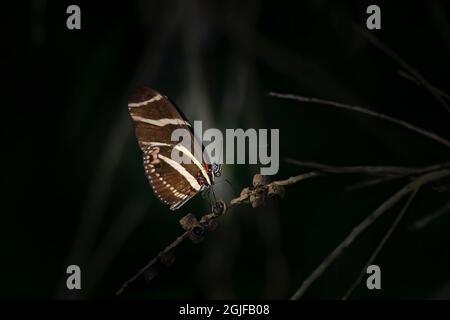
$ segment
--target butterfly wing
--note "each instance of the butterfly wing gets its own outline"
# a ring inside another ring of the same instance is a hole
[[[134,124],[136,136],[141,149],[143,153],[150,142],[155,142],[174,143],[170,140],[172,131],[178,128],[189,129],[191,125],[184,118],[178,110],[167,97],[152,89],[145,87],[138,87],[132,94],[129,100],[128,106],[129,112]]]
[[[174,146],[172,145],[155,144],[149,146],[144,153],[144,167],[146,175],[150,183],[157,198],[166,205],[171,205],[170,209],[174,210],[180,207],[191,198],[207,186],[199,182],[194,167],[178,163],[170,158],[171,153]]]
[[[136,136],[140,147],[144,154],[144,165],[145,173],[154,192],[158,199],[165,204],[170,205],[170,210],[175,210],[182,206],[187,201],[200,191],[208,187],[211,183],[207,170],[202,161],[197,159],[191,151],[200,144],[194,136],[191,125],[173,103],[165,96],[150,88],[142,87],[137,89],[131,96],[128,105],[129,112],[134,124]],[[191,148],[177,144],[171,140],[172,131],[181,128],[190,135]],[[179,163],[171,158],[173,149],[191,160],[190,163]]]

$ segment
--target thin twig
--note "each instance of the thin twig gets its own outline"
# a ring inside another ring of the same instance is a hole
[[[404,175],[390,176],[382,177],[374,179],[364,181],[348,186],[345,190],[352,191],[362,188],[376,185],[381,183],[385,183],[391,181],[402,178],[411,178],[415,176],[442,169],[450,168],[450,162],[446,162],[440,164],[432,165],[420,168],[421,167],[414,168],[410,168],[412,172]]]
[[[402,178],[407,177],[405,176],[397,175],[399,176],[389,176],[376,178],[362,181],[352,184],[346,187],[345,188],[346,191],[353,191],[358,190],[364,188],[371,187],[379,184],[384,183]]]
[[[411,124],[407,122],[381,113],[376,112],[369,109],[358,106],[353,106],[337,102],[317,98],[307,97],[300,96],[291,94],[285,94],[273,92],[269,92],[268,95],[274,97],[302,102],[313,103],[345,109],[361,113],[385,120],[399,125],[412,131],[427,137],[438,142],[443,145],[450,148],[450,141],[447,140],[434,133],[421,128]]]
[[[290,158],[286,158],[286,162],[294,164],[298,166],[317,170],[321,172],[331,173],[350,174],[379,175],[383,177],[402,176],[410,176],[422,174],[429,172],[450,168],[450,162],[445,162],[422,167],[407,167],[385,166],[337,166],[325,164],[319,162],[303,161]]]
[[[430,214],[418,220],[413,223],[411,229],[421,229],[425,227],[435,220],[443,215],[448,212],[450,212],[450,201],[444,205],[439,208]]]
[[[308,179],[312,177],[319,176],[320,174],[316,172],[311,172],[307,173],[291,177],[287,179],[279,181],[275,181],[269,184],[280,186],[286,186],[291,185],[304,180]]]
[[[244,188],[241,192],[239,196],[231,200],[226,206],[226,210],[244,204],[250,203],[252,207],[256,207],[264,201],[267,195],[272,196],[276,195],[281,196],[283,195],[283,190],[279,188],[297,183],[313,177],[321,176],[320,174],[315,172],[310,172],[294,176],[284,180],[275,181],[268,183],[258,183],[256,179],[262,177],[259,175],[255,175],[253,183],[255,187],[251,188]],[[159,261],[165,257],[172,254],[174,249],[180,245],[185,240],[191,238],[193,230],[187,230],[174,241],[162,250],[157,256],[153,258],[133,276],[122,285],[120,289],[116,293],[116,295],[120,295],[130,284],[136,280]],[[215,222],[221,217],[223,212],[219,213],[211,212],[202,216],[199,223],[201,227],[207,230],[212,230]]]
[[[310,169],[315,169],[321,172],[339,174],[358,174],[380,176],[376,178],[371,179],[356,183],[347,187],[346,190],[351,191],[365,187],[372,186],[381,183],[391,181],[397,179],[409,177],[447,168],[450,168],[450,162],[446,162],[423,167],[409,167],[387,166],[337,166],[314,162],[301,161],[290,158],[285,158],[286,162],[302,167]]]
[[[345,294],[342,299],[347,300],[350,296],[354,290],[360,283],[366,273],[367,267],[371,265],[375,260],[383,248],[385,244],[392,234],[402,219],[409,207],[412,201],[421,187],[417,187],[411,194],[407,201],[389,229],[370,257],[369,259],[362,269],[358,277]]]
[[[159,259],[165,255],[169,254],[173,250],[186,239],[189,237],[190,232],[186,231],[178,237],[170,244],[166,247],[160,252],[159,252],[157,256],[153,258],[133,276],[128,280],[124,282],[120,289],[116,292],[116,295],[120,295],[128,286],[142,275],[151,267],[157,263]]]
[[[450,162],[442,163],[434,165],[423,167],[409,167],[387,166],[337,166],[331,165],[315,162],[311,162],[301,161],[294,159],[290,158],[286,158],[287,162],[295,165],[307,168],[312,169],[318,170],[322,172],[342,174],[358,174],[382,176],[396,176],[400,175],[403,176],[416,174],[420,174],[445,168],[450,167]]]
[[[400,69],[396,71],[400,76],[412,82],[418,86],[420,86],[423,84],[413,76],[406,72],[406,71]],[[450,101],[450,95],[448,94],[442,90],[434,86],[431,86],[434,92],[435,92],[444,98]]]
[[[435,89],[418,71],[413,68],[407,63],[390,48],[385,44],[375,37],[372,33],[368,32],[360,27],[356,25],[356,30],[370,42],[379,49],[399,64],[403,68],[409,72],[417,81],[421,83],[440,104],[445,108],[448,113],[450,113],[450,107],[447,103],[442,97]]]
[[[419,177],[402,188],[400,190],[390,197],[353,229],[341,243],[333,250],[311,274],[307,277],[296,291],[291,298],[293,301],[301,298],[309,288],[325,271],[345,250],[357,237],[377,220],[380,216],[397,203],[408,194],[424,185],[450,175],[450,170],[446,169],[425,174]]]

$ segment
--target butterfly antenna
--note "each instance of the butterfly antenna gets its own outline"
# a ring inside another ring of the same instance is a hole
[[[214,200],[214,204],[218,202],[217,201],[214,190],[215,189],[211,188],[210,189],[213,195]]]
[[[211,197],[211,189],[209,189],[211,188],[207,189],[206,193],[208,197],[208,201],[209,201],[211,208],[213,205]]]

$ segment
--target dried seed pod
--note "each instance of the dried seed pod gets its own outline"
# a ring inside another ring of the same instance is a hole
[[[212,210],[215,215],[221,215],[225,213],[227,208],[225,202],[224,202],[221,200],[219,200],[219,201],[215,203],[212,209]]]
[[[181,225],[184,230],[189,231],[189,239],[195,243],[197,243],[203,240],[204,232],[204,228],[202,225],[192,213],[189,213],[179,220],[180,225]]]
[[[158,274],[159,273],[155,268],[151,267],[146,270],[145,269],[144,276],[144,280],[148,282],[155,278]]]
[[[233,206],[240,203],[248,203],[249,200],[248,197],[251,193],[250,187],[249,189],[248,187],[243,189],[242,190],[239,197],[231,200],[230,203],[231,206]]]
[[[252,193],[250,196],[250,202],[253,208],[259,207],[264,201],[264,195],[261,193]]]
[[[192,229],[192,233],[197,237],[202,237],[204,234],[204,228],[200,226],[196,226]]]
[[[189,238],[193,243],[197,243],[201,242],[204,238],[204,227],[199,224],[192,228],[189,234]]]
[[[218,224],[217,220],[213,219],[215,218],[215,214],[207,214],[209,215],[205,215],[201,218],[200,223],[206,230],[211,231],[215,229],[218,225]]]
[[[165,253],[163,253],[159,255],[159,260],[163,265],[167,267],[171,266],[174,262],[175,261],[175,257],[173,253],[169,252]]]
[[[207,214],[202,216],[200,222],[201,225],[204,225],[209,223],[209,221],[213,219],[215,215],[212,212],[211,214]]]
[[[215,220],[209,220],[208,224],[207,225],[207,229],[211,231],[216,229],[218,225],[218,222]]]
[[[192,213],[189,213],[183,217],[179,220],[179,222],[182,228],[187,231],[192,229],[196,226],[200,224],[199,223],[197,219]]]
[[[263,175],[259,174],[255,174],[253,178],[253,185],[255,188],[258,187],[266,185],[270,180],[268,176]]]
[[[277,196],[282,198],[283,197],[284,197],[285,192],[285,188],[282,186],[275,184],[269,184],[268,187],[268,192],[267,190],[268,195],[270,198],[277,197]]]
[[[243,189],[242,190],[240,194],[241,197],[247,196],[250,192],[250,189],[247,187]]]

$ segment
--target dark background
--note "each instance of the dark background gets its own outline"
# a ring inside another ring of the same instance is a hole
[[[206,126],[225,128],[280,128],[280,179],[306,171],[284,161],[285,157],[338,165],[379,165],[424,166],[450,160],[447,148],[403,128],[373,118],[341,110],[266,97],[269,91],[286,92],[364,106],[403,119],[449,139],[449,113],[422,87],[397,75],[401,66],[372,45],[354,27],[365,28],[366,8],[372,1],[175,1],[71,2],[39,0],[4,9],[2,50],[6,55],[2,126],[1,233],[0,298],[81,298],[112,297],[121,284],[182,231],[177,221],[189,211],[199,216],[208,210],[208,201],[198,196],[173,214],[154,197],[143,173],[141,157],[126,109],[128,92],[138,83],[153,87],[173,98],[190,120],[203,120]],[[349,192],[346,187],[366,177],[333,175],[290,186],[284,199],[271,201],[261,208],[240,207],[221,219],[219,227],[200,244],[185,243],[176,251],[176,262],[150,283],[139,281],[123,294],[123,298],[175,299],[186,298],[289,298],[305,278],[364,217],[405,184],[404,180]],[[361,285],[352,298],[450,298],[450,219],[448,213],[421,231],[411,231],[408,226],[448,201],[450,190],[441,184],[422,189],[401,224],[376,261],[382,271],[382,291],[368,291]],[[450,12],[446,1],[421,1],[402,5],[392,2],[377,2],[382,12],[382,30],[371,32],[426,77],[433,85],[448,92],[450,85]],[[340,298],[351,284],[401,208],[396,206],[365,232],[307,292],[306,298]],[[251,183],[252,175],[260,170],[257,166],[227,165],[222,175],[231,181],[235,190],[221,183],[215,193],[227,200]],[[83,290],[73,293],[65,289],[66,267],[71,264],[81,265]],[[66,29],[67,5],[80,4],[82,29],[78,31]]]

